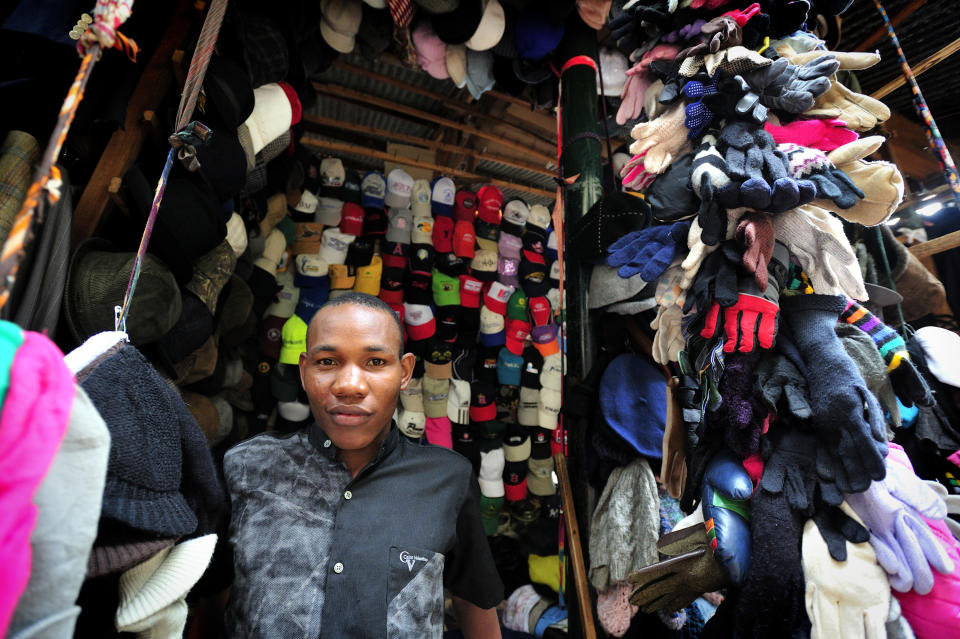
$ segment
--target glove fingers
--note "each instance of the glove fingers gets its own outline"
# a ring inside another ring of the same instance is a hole
[[[814,629],[811,636],[815,636],[822,639],[831,638],[838,638],[842,637],[846,639],[839,606],[832,598],[828,598],[824,592],[824,595],[818,595],[814,597],[814,613],[811,619]]]
[[[714,301],[711,306],[706,316],[705,323],[700,335],[705,338],[712,338],[716,337],[719,331],[720,315],[720,306],[718,302]]]

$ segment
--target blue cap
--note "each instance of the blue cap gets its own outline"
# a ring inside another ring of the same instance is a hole
[[[522,355],[517,355],[511,352],[506,348],[502,348],[499,353],[498,357],[497,366],[498,382],[502,385],[508,385],[519,386],[521,383],[521,378],[523,366],[523,359]]]
[[[648,358],[632,354],[624,354],[615,358],[607,367],[602,376],[599,391],[599,401],[603,416],[611,428],[640,454],[655,459],[662,458],[662,446],[666,417],[666,382],[661,368]]]
[[[481,344],[488,347],[493,346],[501,346],[505,345],[505,337],[506,335],[505,330],[501,330],[495,333],[485,333],[481,332],[479,336]]]
[[[296,284],[298,277],[300,281],[297,285],[300,289],[299,299],[294,313],[309,325],[313,316],[328,299],[330,290],[330,283],[329,276],[310,277],[297,274],[294,279]]]
[[[550,53],[559,45],[564,33],[564,22],[552,23],[541,11],[531,9],[520,12],[516,21],[515,38],[519,57],[531,59],[541,59]]]

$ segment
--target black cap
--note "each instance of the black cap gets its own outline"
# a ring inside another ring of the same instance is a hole
[[[435,32],[440,39],[447,44],[463,44],[473,36],[480,24],[483,14],[483,5],[482,0],[461,0],[456,10],[446,13],[432,16],[432,25]]]

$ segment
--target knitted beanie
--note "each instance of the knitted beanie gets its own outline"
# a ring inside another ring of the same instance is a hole
[[[613,585],[608,589],[597,593],[597,616],[604,629],[610,634],[616,637],[623,637],[629,628],[633,617],[640,609],[629,602],[629,597],[633,587],[628,583],[618,583]]]

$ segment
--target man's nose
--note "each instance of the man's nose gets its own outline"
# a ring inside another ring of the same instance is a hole
[[[333,393],[340,396],[359,395],[365,395],[368,389],[365,376],[361,367],[354,365],[348,364],[340,367],[332,389]]]

